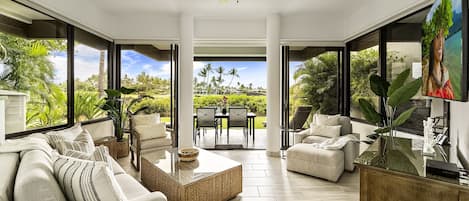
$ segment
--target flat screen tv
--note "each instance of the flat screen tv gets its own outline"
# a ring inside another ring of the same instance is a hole
[[[422,95],[433,97],[459,101],[467,101],[468,96],[467,89],[467,36],[466,38],[467,30],[467,10],[462,8],[467,8],[466,0],[436,0],[427,15],[422,27],[423,31],[422,46],[422,72],[423,76],[422,91]]]

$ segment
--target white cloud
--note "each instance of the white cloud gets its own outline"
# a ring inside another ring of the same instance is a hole
[[[93,75],[99,73],[99,60],[92,60],[84,58],[81,55],[74,58],[75,66],[74,64],[75,69],[74,73],[75,77],[82,81],[87,79]],[[67,56],[49,56],[48,59],[53,63],[55,70],[55,77],[54,81],[57,83],[61,83],[67,80]],[[104,60],[105,66],[107,66],[107,59]],[[109,69],[105,69],[106,71]]]
[[[204,62],[195,61],[194,63],[193,61],[193,68],[194,72],[195,72],[203,68],[205,64]]]
[[[247,67],[240,67],[235,69],[239,70],[237,71],[242,71],[247,69]]]
[[[144,64],[142,67],[142,69],[147,70],[151,69],[154,67],[150,64]]]

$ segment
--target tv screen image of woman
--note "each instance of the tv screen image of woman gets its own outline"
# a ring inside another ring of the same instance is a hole
[[[423,80],[422,91],[423,95],[453,100],[462,100],[461,83],[463,69],[462,54],[462,0],[436,0],[428,14],[423,25],[423,39],[422,43],[423,55],[422,53]]]

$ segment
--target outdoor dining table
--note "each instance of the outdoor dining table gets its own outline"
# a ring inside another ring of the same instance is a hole
[[[255,139],[255,122],[256,114],[251,112],[249,112],[247,113],[248,125],[248,133],[253,136],[253,143]],[[215,116],[215,118],[220,119],[220,133],[221,133],[223,129],[222,128],[223,119],[228,119],[229,117],[229,113],[224,113],[226,114],[220,113],[216,113]],[[196,126],[196,121],[197,115],[195,112],[193,115],[193,121],[194,129]]]

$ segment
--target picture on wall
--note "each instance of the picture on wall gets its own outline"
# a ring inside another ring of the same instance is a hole
[[[467,101],[467,67],[464,60],[463,53],[463,37],[464,39],[463,27],[465,23],[463,9],[463,0],[436,0],[426,17],[425,21],[422,26],[423,30],[422,49],[422,70],[423,78],[422,91],[423,95],[428,96],[452,100],[463,101]]]

